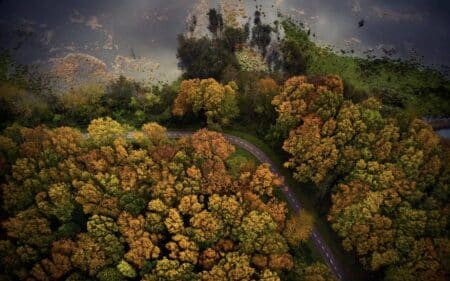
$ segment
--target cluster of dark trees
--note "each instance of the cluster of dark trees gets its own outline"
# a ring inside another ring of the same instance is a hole
[[[211,9],[208,13],[209,22],[208,27],[210,34],[199,38],[182,34],[178,38],[178,45],[177,56],[179,59],[179,66],[184,72],[184,78],[214,78],[225,83],[227,79],[227,72],[235,73],[239,72],[240,68],[234,53],[248,43],[256,47],[263,56],[266,57],[268,47],[272,40],[272,34],[276,29],[268,24],[264,24],[261,19],[261,11],[256,11],[254,17],[253,25],[250,29],[250,21],[243,25],[228,25],[224,22],[223,15],[215,9]],[[191,28],[196,29],[195,24]]]

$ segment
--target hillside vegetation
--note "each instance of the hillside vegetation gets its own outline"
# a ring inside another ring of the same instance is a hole
[[[289,20],[284,20],[282,24],[286,36],[284,40],[289,48],[286,54],[286,62],[289,69],[293,66],[297,65],[301,66],[293,68],[297,74],[303,73],[312,76],[317,76],[333,74],[339,75],[344,81],[346,85],[346,93],[349,98],[357,99],[369,95],[378,95],[386,105],[403,108],[418,116],[426,115],[437,116],[450,114],[450,81],[440,73],[434,70],[422,67],[415,63],[397,60],[395,61],[388,58],[368,59],[343,55],[337,53],[328,48],[318,46],[310,40],[307,32]]]

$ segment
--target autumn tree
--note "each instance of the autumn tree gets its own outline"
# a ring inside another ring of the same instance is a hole
[[[125,130],[123,126],[117,122],[108,117],[106,118],[101,118],[93,120],[88,127],[88,132],[93,144],[97,146],[110,145],[117,137],[124,136]]]
[[[387,280],[395,280],[395,274],[406,280],[412,277],[421,280],[438,279],[443,276],[443,258],[430,253],[441,247],[438,241],[443,238],[447,205],[445,193],[438,184],[444,161],[439,139],[428,124],[421,120],[413,120],[408,124],[385,114],[382,103],[376,98],[372,97],[357,103],[348,100],[344,101],[342,80],[335,76],[317,77],[312,78],[302,76],[289,79],[285,84],[281,93],[272,100],[279,115],[273,133],[284,140],[283,149],[291,155],[285,166],[294,170],[294,178],[302,182],[313,181],[320,189],[322,197],[331,193],[331,206],[328,217],[332,227],[342,239],[343,249],[355,252],[362,264],[369,270],[385,272]],[[284,233],[291,243],[299,243],[290,233],[296,224],[289,222]],[[253,197],[253,206],[260,209],[265,205]],[[426,266],[428,270],[418,269]],[[248,192],[246,198],[252,198]],[[437,186],[439,191],[434,194]]]
[[[61,278],[71,270],[72,270],[72,263],[70,257],[75,249],[75,243],[70,240],[61,240],[53,242],[51,252],[51,257],[43,259],[42,261],[34,266],[31,273],[37,280],[49,280],[51,279],[56,280]]]
[[[135,278],[137,274],[135,269],[129,263],[122,259],[116,267],[122,276],[130,278]]]
[[[43,248],[47,247],[51,241],[52,237],[52,232],[50,226],[50,222],[44,217],[40,213],[36,208],[31,208],[20,212],[15,216],[10,218],[3,222],[2,226],[6,229],[7,236],[11,238],[16,239],[22,243],[29,245],[38,247]]]
[[[260,79],[256,82],[255,89],[254,97],[255,101],[254,103],[255,107],[254,111],[262,117],[271,120],[271,117],[274,116],[274,109],[271,103],[273,99],[278,93],[279,87],[275,80],[269,77]]]
[[[236,227],[240,225],[245,210],[243,209],[242,205],[235,196],[221,196],[214,194],[209,198],[208,205],[209,210],[214,214],[219,217],[220,217],[223,222],[229,226]]]
[[[96,276],[98,280],[103,281],[111,280],[112,281],[121,281],[125,280],[124,276],[122,275],[120,271],[115,268],[111,267],[107,267],[99,272]]]
[[[201,275],[201,280],[207,281],[220,280],[249,280],[255,271],[250,265],[250,260],[248,256],[244,254],[240,255],[237,253],[230,253],[220,260],[218,264],[213,267],[210,271],[203,271]]]
[[[279,138],[285,139],[290,131],[302,123],[303,118],[311,114],[315,114],[321,118],[323,122],[327,121],[330,117],[334,116],[339,108],[343,100],[343,82],[339,77],[331,75],[320,79],[309,79],[304,76],[298,76],[288,79],[284,84],[282,92],[275,96],[272,102],[276,109],[278,116],[275,128],[275,132]]]
[[[16,143],[11,138],[4,136],[0,136],[0,168],[1,172],[0,173],[0,177],[3,177],[8,171],[11,167],[11,164],[16,161],[15,160],[17,156],[17,152],[18,148]]]
[[[170,260],[165,257],[162,259],[157,261],[153,271],[151,275],[144,276],[143,281],[152,281],[161,280],[166,281],[187,280],[195,280],[196,275],[193,271],[193,265],[189,263],[181,263],[177,260]]]
[[[169,257],[178,260],[182,262],[186,262],[194,264],[197,264],[199,252],[198,254],[198,246],[194,241],[190,241],[188,237],[178,234],[177,234],[172,237],[172,241],[171,241],[166,244],[166,248],[170,251]]]
[[[190,136],[172,140],[167,138],[166,129],[155,123],[145,124],[141,135],[126,137],[124,126],[109,118],[92,120],[87,137],[77,130],[66,127],[50,129],[43,126],[32,129],[22,128],[14,144],[10,138],[2,139],[6,146],[14,149],[11,161],[10,169],[2,180],[4,221],[1,228],[5,230],[4,240],[0,240],[0,261],[7,269],[0,277],[9,280],[121,280],[130,279],[155,280],[248,280],[252,279],[279,280],[280,272],[292,270],[293,257],[283,230],[286,224],[287,205],[274,196],[282,181],[265,165],[239,168],[232,177],[227,162],[235,149],[223,135],[203,129]],[[405,209],[401,220],[421,216]],[[428,224],[438,231],[440,225]]]
[[[288,249],[285,238],[276,234],[277,226],[269,214],[265,212],[251,211],[247,216],[243,218],[241,226],[237,229],[233,229],[240,242],[240,246],[245,253],[250,253],[259,252],[264,254],[279,253],[283,253]]]
[[[153,235],[146,231],[145,226],[145,218],[141,215],[135,217],[130,214],[126,212],[122,212],[118,219],[118,224],[119,230],[127,242],[129,247],[129,251],[124,256],[126,260],[136,265],[141,269],[144,265],[145,261],[149,259],[155,259],[159,256],[160,248],[156,245],[157,237]]]
[[[85,233],[83,233],[78,236],[76,247],[72,256],[71,260],[74,266],[81,269],[83,271],[92,276],[95,276],[101,268],[111,263],[108,259],[107,253],[104,251],[99,243],[95,241],[94,237],[91,236]]]
[[[284,141],[283,149],[294,156],[285,163],[285,167],[295,169],[294,178],[302,182],[310,180],[316,183],[316,184],[322,182],[337,164],[339,152],[335,144],[335,140],[330,137],[321,137],[321,130],[322,122],[318,117],[310,116],[303,118],[304,123],[296,129],[291,131],[288,138]]]
[[[222,85],[215,80],[211,78],[209,79],[198,79],[184,80],[181,84],[179,94],[175,100],[172,112],[175,116],[182,116],[192,111],[195,114],[203,113],[206,117],[207,125],[213,128],[219,128],[223,125],[228,125],[232,119],[236,117],[239,113],[236,96],[237,86],[234,82],[231,82],[226,85]]]
[[[74,201],[70,189],[67,185],[63,184],[55,184],[50,186],[48,192],[41,192],[36,195],[36,205],[45,213],[49,215],[53,215],[63,222],[70,221],[74,207]]]
[[[193,240],[199,243],[206,244],[210,244],[215,242],[219,240],[223,234],[223,223],[218,217],[211,213],[205,210],[195,215],[190,219],[190,223],[191,227],[186,231],[191,235]]]
[[[281,179],[270,170],[270,165],[266,163],[257,167],[257,168],[253,174],[249,186],[251,191],[262,196],[266,195],[271,196],[274,188],[281,186]]]
[[[167,139],[167,137],[166,132],[167,132],[166,128],[165,128],[154,122],[149,123],[145,124],[142,127],[142,131],[146,138],[147,137],[152,143],[152,144],[156,145],[160,144],[163,140]]]
[[[287,281],[288,280],[314,281],[318,280],[329,281],[335,281],[336,279],[330,269],[325,264],[318,262],[313,263],[309,265],[301,262],[295,264],[293,270],[289,273]]]
[[[300,243],[305,242],[309,239],[312,232],[313,224],[313,219],[311,215],[306,211],[302,210],[299,214],[293,215],[286,221],[286,227],[284,230],[284,234],[289,244],[294,247],[299,245]]]

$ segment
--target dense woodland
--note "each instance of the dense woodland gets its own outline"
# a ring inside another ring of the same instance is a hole
[[[450,150],[441,146],[439,138],[428,124],[418,118],[404,125],[395,119],[384,117],[380,114],[381,103],[373,97],[356,104],[343,98],[343,82],[335,75],[313,80],[300,75],[286,81],[282,92],[274,98],[273,103],[279,113],[276,126],[281,135],[289,134],[283,144],[283,149],[291,155],[285,166],[294,170],[294,178],[301,182],[314,181],[320,194],[331,195],[331,205],[327,218],[342,240],[344,250],[354,251],[365,268],[375,271],[381,269],[385,271],[385,280],[446,280],[449,253],[448,226],[449,204],[448,195],[450,168],[449,164]]]
[[[353,253],[370,278],[384,280],[448,280],[450,267],[449,217],[450,149],[422,119],[422,115],[448,114],[449,90],[447,80],[435,72],[423,70],[404,63],[343,57],[315,46],[308,38],[310,33],[286,18],[268,25],[260,11],[256,12],[251,23],[241,24],[232,12],[222,14],[213,8],[207,13],[209,34],[201,37],[189,36],[196,28],[195,18],[188,27],[188,34],[179,35],[178,59],[184,76],[170,84],[143,85],[123,76],[105,82],[75,85],[57,92],[50,85],[62,77],[38,73],[17,63],[5,52],[0,59],[0,115],[1,119],[0,154],[2,208],[0,248],[1,280],[335,280],[328,267],[312,255],[307,244],[314,220],[307,212],[292,213],[277,191],[282,180],[270,172],[268,166],[238,154],[219,132],[231,128],[253,134],[282,156],[298,184],[294,188],[314,187],[315,205],[337,235],[344,250]],[[165,128],[201,128],[191,137],[168,139]],[[414,81],[385,79],[382,89],[374,88],[393,66]],[[376,72],[359,76],[333,68],[340,63],[346,69],[371,67]],[[421,112],[417,105],[427,97],[430,101]]]
[[[172,141],[166,137],[166,129],[154,123],[145,124],[141,130],[128,139],[126,128],[110,118],[93,120],[88,128],[89,138],[76,129],[65,127],[50,129],[41,126],[33,129],[24,128],[13,137],[21,137],[19,143],[5,136],[1,136],[2,152],[8,152],[8,175],[3,186],[3,209],[11,216],[2,222],[8,239],[0,242],[1,261],[7,276],[3,275],[6,280],[22,279],[27,280],[86,280],[90,278],[101,280],[123,280],[127,278],[145,280],[279,280],[279,273],[292,270],[307,280],[322,275],[332,280],[324,264],[305,264],[293,259],[296,247],[309,238],[312,221],[304,216],[290,215],[286,225],[288,210],[285,203],[274,197],[273,192],[281,182],[264,164],[256,167],[253,162],[233,162],[230,156],[235,150],[219,133],[201,130],[190,137]]]

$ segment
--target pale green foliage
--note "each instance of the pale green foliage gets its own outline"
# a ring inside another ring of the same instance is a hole
[[[105,118],[93,119],[88,127],[88,131],[90,138],[92,142],[95,146],[100,146],[111,145],[116,138],[120,137],[124,137],[126,131],[124,127],[119,123],[108,117]]]
[[[117,268],[122,275],[129,278],[135,278],[136,276],[136,272],[134,268],[127,262],[125,260],[121,260],[117,266]]]
[[[236,57],[241,68],[241,70],[249,72],[266,72],[268,71],[268,67],[264,60],[264,59],[260,53],[249,47],[245,47],[236,52]]]

